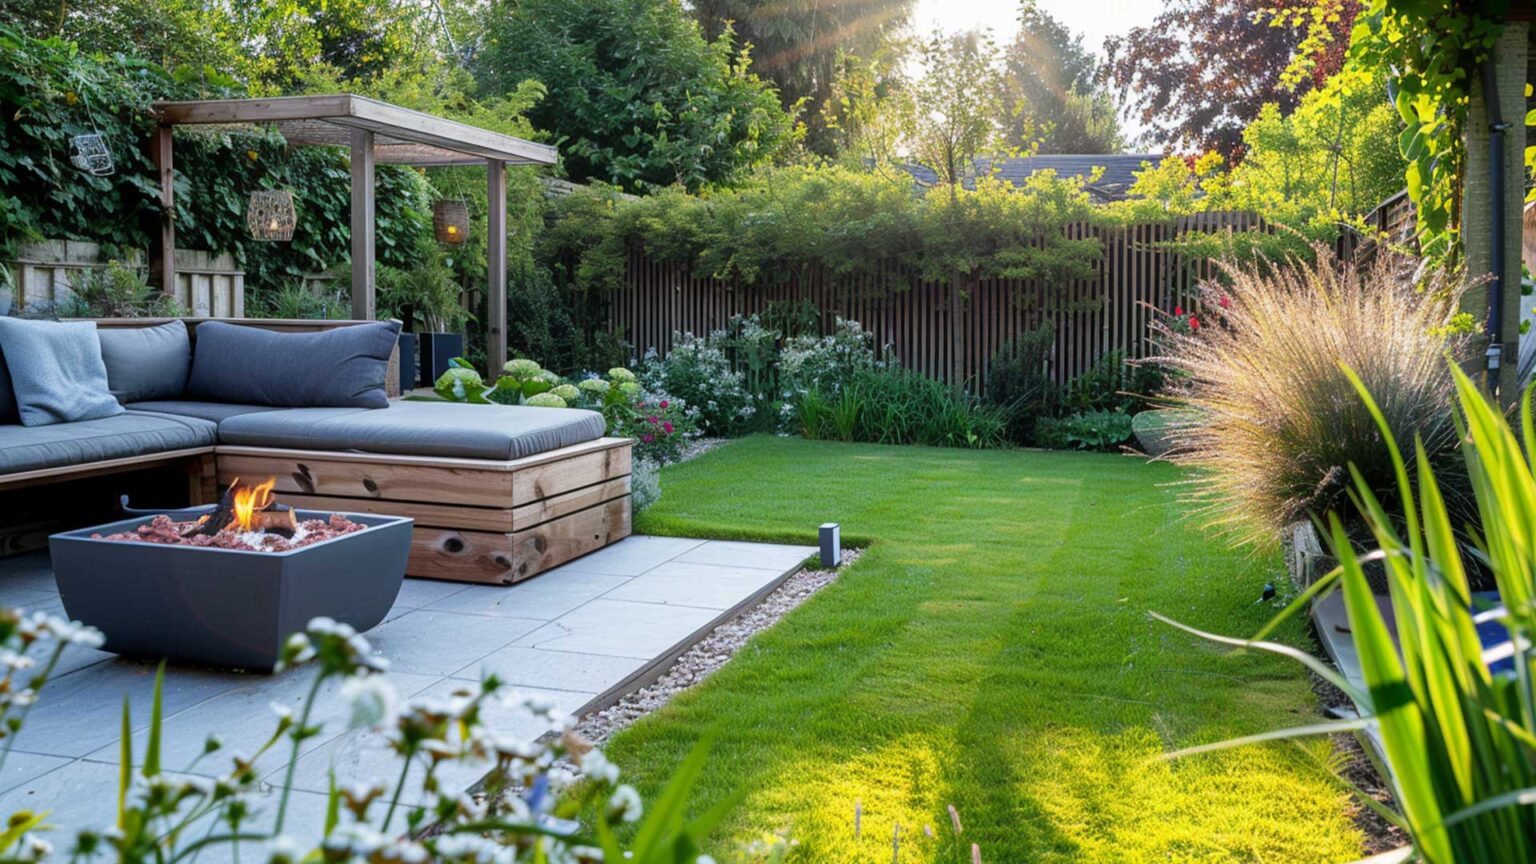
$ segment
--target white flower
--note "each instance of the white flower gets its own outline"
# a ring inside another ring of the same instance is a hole
[[[584,775],[596,781],[611,784],[616,783],[620,773],[618,767],[609,761],[601,750],[593,749],[581,758],[581,770]]]
[[[643,809],[641,799],[637,791],[633,787],[626,784],[616,788],[609,801],[609,812],[624,822],[635,822],[640,818]]]
[[[303,858],[304,853],[298,842],[288,835],[280,835],[273,839],[269,847],[268,864],[295,864]]]
[[[398,704],[398,696],[394,687],[384,676],[374,675],[349,677],[343,684],[340,691],[341,699],[351,707],[348,723],[349,728],[375,727],[394,717]]]

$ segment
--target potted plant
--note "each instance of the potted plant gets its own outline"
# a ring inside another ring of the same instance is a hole
[[[453,273],[436,248],[425,244],[417,264],[411,268],[380,267],[377,275],[381,304],[403,322],[400,347],[402,383],[414,380],[421,386],[430,387],[449,368],[452,358],[464,354],[464,335],[461,329],[471,316],[462,306],[460,288],[453,278]],[[419,344],[420,375],[413,375],[407,357],[412,357]]]

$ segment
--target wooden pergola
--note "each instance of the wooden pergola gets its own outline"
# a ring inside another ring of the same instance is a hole
[[[371,321],[376,315],[375,284],[375,165],[451,166],[484,164],[488,168],[487,333],[490,368],[494,374],[506,362],[506,165],[555,165],[555,148],[462,123],[351,94],[329,95],[155,103],[159,121],[153,152],[159,175],[162,211],[159,249],[156,256],[164,289],[175,285],[175,234],[172,130],[179,125],[243,127],[274,126],[292,145],[346,147],[351,155],[351,207],[352,318]]]

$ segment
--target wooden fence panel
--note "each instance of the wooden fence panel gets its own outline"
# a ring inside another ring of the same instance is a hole
[[[71,240],[49,240],[20,246],[15,261],[0,263],[0,267],[11,268],[15,290],[12,313],[28,309],[38,312],[58,309],[73,297],[74,287],[87,279],[92,271],[107,265],[108,259],[98,244]],[[235,269],[231,255],[213,256],[206,252],[176,249],[177,277],[174,295],[190,317],[244,317],[244,272]],[[126,257],[127,263],[138,267],[143,257],[136,252]]]
[[[631,342],[642,356],[650,349],[665,357],[679,333],[702,334],[725,328],[732,316],[764,312],[772,304],[810,300],[821,313],[823,332],[830,332],[839,316],[860,321],[879,345],[891,345],[903,366],[947,382],[958,376],[979,389],[997,352],[1044,321],[1053,321],[1056,339],[1050,365],[1052,377],[1062,384],[1090,370],[1102,355],[1117,350],[1132,360],[1152,354],[1152,325],[1159,311],[1170,313],[1175,306],[1199,309],[1197,284],[1215,271],[1209,260],[1189,258],[1167,244],[1185,232],[1222,233],[1268,229],[1261,217],[1250,213],[1205,213],[1164,223],[1127,226],[1070,225],[1065,229],[1071,238],[1099,238],[1104,249],[1089,278],[1056,287],[1018,279],[981,279],[956,310],[949,283],[923,281],[887,262],[867,276],[837,277],[819,270],[789,275],[778,285],[744,287],[690,273],[686,267],[650,261],[636,249],[629,254],[624,287],[613,296],[609,313],[609,330]]]

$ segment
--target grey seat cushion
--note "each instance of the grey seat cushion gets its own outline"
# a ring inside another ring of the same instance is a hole
[[[18,425],[0,426],[0,474],[69,466],[181,449],[211,446],[215,443],[216,424],[200,419],[130,411],[112,417],[29,427]]]
[[[129,403],[126,407],[131,410],[148,411],[179,416],[199,418],[217,423],[227,418],[247,413],[280,410],[269,406],[181,400],[151,400]]]
[[[605,433],[603,416],[588,410],[431,402],[396,401],[383,409],[309,408],[247,413],[225,419],[219,423],[219,437],[222,444],[296,449],[354,451],[406,455],[501,460],[516,459],[596,439]]]

